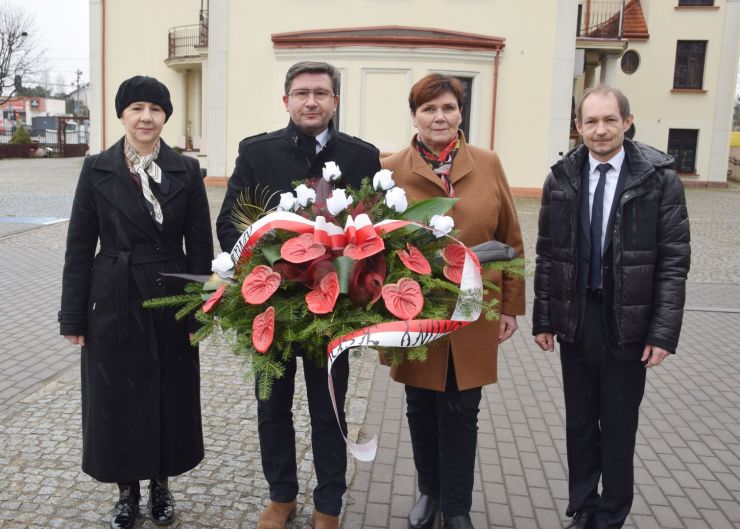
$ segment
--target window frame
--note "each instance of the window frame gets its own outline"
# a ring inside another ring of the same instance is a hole
[[[462,120],[459,128],[463,131],[466,141],[470,141],[470,120],[471,116],[472,96],[475,78],[471,75],[453,74],[452,76],[458,79],[461,83],[463,87],[463,102],[461,116],[462,114]]]
[[[698,150],[699,129],[669,128],[666,153],[674,157],[676,172],[680,174],[696,174],[696,162]],[[689,167],[688,161],[692,162]]]
[[[622,72],[626,75],[632,75],[639,69],[641,62],[641,57],[639,53],[635,50],[630,50],[625,51],[620,59],[620,68]],[[632,71],[628,71],[625,67],[625,63],[629,60],[628,57],[634,57],[635,59],[634,69]]]
[[[702,91],[706,62],[708,40],[678,40],[677,43],[674,65],[673,90],[693,90]],[[699,55],[695,50],[685,49],[703,44],[700,65],[698,59]],[[693,59],[696,63],[692,64]]]
[[[714,0],[678,0],[677,7],[714,7],[715,5]]]

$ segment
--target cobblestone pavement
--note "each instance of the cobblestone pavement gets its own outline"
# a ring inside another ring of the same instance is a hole
[[[693,254],[686,314],[679,353],[650,372],[642,412],[636,461],[636,499],[626,528],[718,529],[740,527],[740,358],[734,343],[740,329],[740,232],[735,221],[740,207],[740,185],[724,190],[688,190]],[[0,484],[0,529],[40,527],[104,528],[116,495],[114,486],[96,483],[80,471],[80,400],[78,351],[59,337],[56,321],[67,222],[44,226],[27,223],[0,223],[0,302],[4,312],[0,324]],[[520,330],[500,351],[500,383],[486,387],[481,405],[479,442],[473,512],[476,528],[560,528],[567,492],[565,468],[564,416],[559,358],[534,348],[528,318],[520,318]],[[267,495],[261,472],[252,384],[243,380],[240,360],[229,353],[225,340],[215,338],[201,348],[202,396],[206,458],[198,468],[171,481],[178,508],[177,528],[252,528]],[[402,386],[388,379],[386,368],[377,366],[374,353],[368,350],[353,359],[348,403],[351,438],[379,434],[380,451],[374,463],[351,463],[342,528],[405,528],[405,517],[417,494]],[[81,159],[43,160],[0,160],[0,217],[67,217]],[[314,480],[309,442],[306,395],[299,374],[295,414],[301,487],[298,516],[291,529],[310,528],[310,493]],[[518,205],[528,256],[533,255],[538,203],[520,198]],[[208,190],[214,217],[224,190],[213,188]],[[152,528],[152,522],[144,519],[137,527]]]

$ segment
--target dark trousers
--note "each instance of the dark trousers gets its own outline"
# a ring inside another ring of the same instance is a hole
[[[345,476],[347,463],[346,446],[338,426],[328,391],[326,367],[319,367],[313,360],[303,357],[303,364],[311,423],[311,435],[314,465],[317,478],[317,485],[313,492],[314,505],[317,511],[329,515],[339,515],[346,486]],[[286,365],[284,377],[275,381],[270,398],[266,401],[258,400],[258,426],[263,472],[269,484],[271,501],[288,502],[296,498],[298,491],[295,439],[292,410],[296,367],[296,360],[294,356]],[[348,354],[344,354],[334,364],[332,374],[339,415],[343,428],[346,433],[344,406],[347,389],[349,370]]]
[[[572,344],[561,342],[561,358],[566,410],[566,430],[569,477],[569,502],[566,513],[569,517],[582,510],[595,510],[598,529],[614,529],[622,527],[632,505],[634,482],[633,460],[640,405],[644,392],[646,373],[641,361],[617,361],[609,350],[606,340],[603,307],[599,301],[589,297],[586,301],[582,331],[577,342]],[[598,494],[598,483],[602,480],[602,493]]]
[[[440,498],[440,509],[448,517],[469,514],[472,504],[472,493],[474,480],[475,457],[477,442],[477,418],[481,396],[481,388],[459,391],[456,385],[453,366],[450,360],[445,391],[441,392],[406,385],[407,415],[420,493]]]

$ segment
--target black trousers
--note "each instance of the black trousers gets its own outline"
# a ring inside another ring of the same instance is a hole
[[[598,529],[612,529],[621,528],[631,508],[634,492],[634,472],[633,461],[640,404],[644,393],[646,370],[641,361],[617,361],[607,346],[604,319],[604,308],[599,301],[588,297],[585,304],[583,329],[576,343],[561,342],[561,358],[566,410],[566,432],[569,475],[569,502],[566,513],[569,517],[582,510],[595,510]],[[600,478],[602,482],[602,493],[597,492]]]
[[[406,385],[407,415],[420,493],[440,498],[440,509],[448,517],[469,514],[472,504],[472,493],[474,481],[475,457],[477,442],[477,419],[481,397],[481,387],[461,391],[457,389],[452,361],[450,360],[445,390],[441,392]]]
[[[346,445],[337,424],[327,386],[327,370],[304,356],[303,363],[311,423],[311,435],[314,465],[317,478],[317,485],[313,492],[315,510],[328,515],[338,516],[341,510],[342,497],[346,489],[346,472],[347,462]],[[258,400],[258,428],[263,470],[269,485],[271,501],[288,502],[296,498],[298,491],[295,439],[292,409],[295,383],[296,361],[294,356],[286,365],[286,371],[283,378],[275,381],[270,398],[266,401]],[[332,374],[337,405],[342,426],[346,433],[344,405],[348,382],[349,368],[348,354],[344,354],[334,364]],[[254,386],[258,391],[258,381]]]

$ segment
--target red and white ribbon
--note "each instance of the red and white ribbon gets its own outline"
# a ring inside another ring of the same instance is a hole
[[[450,320],[415,320],[387,322],[362,328],[334,340],[327,345],[327,367],[329,391],[338,424],[349,449],[355,458],[364,461],[373,461],[377,451],[377,435],[362,443],[354,443],[346,437],[339,416],[331,372],[334,363],[342,353],[353,347],[418,347],[443,337],[477,320],[480,315],[483,291],[479,267],[466,251],[459,296]],[[230,254],[233,262],[237,263],[242,257],[250,255],[251,251],[265,234],[274,229],[281,229],[297,233],[313,233],[315,240],[334,250],[341,250],[349,244],[358,244],[405,226],[414,225],[433,232],[431,227],[409,221],[388,219],[373,225],[366,213],[353,218],[349,216],[344,230],[320,216],[313,221],[291,212],[273,212],[255,222],[240,237]],[[445,237],[464,247],[462,242],[450,236]]]

